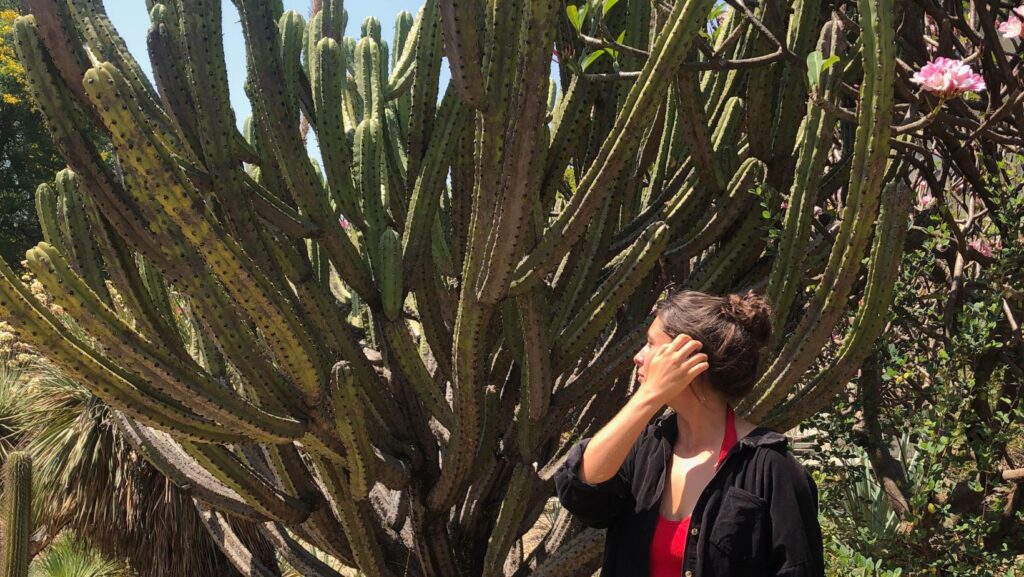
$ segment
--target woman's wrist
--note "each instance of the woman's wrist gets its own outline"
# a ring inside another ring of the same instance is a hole
[[[651,389],[641,386],[630,398],[626,403],[634,405],[638,410],[650,413],[648,417],[652,416],[663,407],[665,403],[657,396],[651,392]]]

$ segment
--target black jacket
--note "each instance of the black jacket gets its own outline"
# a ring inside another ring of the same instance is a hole
[[[808,473],[787,448],[788,437],[760,426],[738,441],[729,451],[695,505],[683,560],[683,577],[824,577],[822,534],[817,517],[817,487]],[[590,437],[574,445],[555,475],[557,493],[562,505],[587,526],[607,529],[601,577],[647,577],[649,573],[649,551],[659,513],[666,469],[678,429],[674,411],[651,422],[634,444],[616,476],[595,486],[579,479],[578,469]]]

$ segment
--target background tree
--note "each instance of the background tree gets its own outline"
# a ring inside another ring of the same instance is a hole
[[[40,115],[27,91],[22,67],[15,54],[13,43],[13,22],[18,14],[18,2],[14,0],[0,0],[0,255],[9,262],[18,263],[23,259],[24,251],[43,239],[34,207],[35,188],[41,183],[51,179],[54,172],[65,165],[54,147]]]

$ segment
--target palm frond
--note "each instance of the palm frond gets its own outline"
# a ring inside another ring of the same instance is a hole
[[[111,560],[104,557],[95,549],[82,540],[68,534],[62,534],[44,553],[31,564],[29,571],[29,577],[125,577],[130,574],[125,565]]]

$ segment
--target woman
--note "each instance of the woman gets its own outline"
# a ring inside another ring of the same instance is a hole
[[[817,487],[788,449],[786,437],[734,414],[732,406],[750,392],[755,382],[759,351],[771,334],[770,308],[764,299],[756,294],[715,296],[695,291],[680,291],[657,303],[645,345],[634,358],[640,385],[620,411],[597,433],[573,446],[554,477],[561,505],[587,526],[607,529],[601,577],[687,577],[824,576],[821,530],[817,520]],[[667,404],[672,410],[650,422]]]

